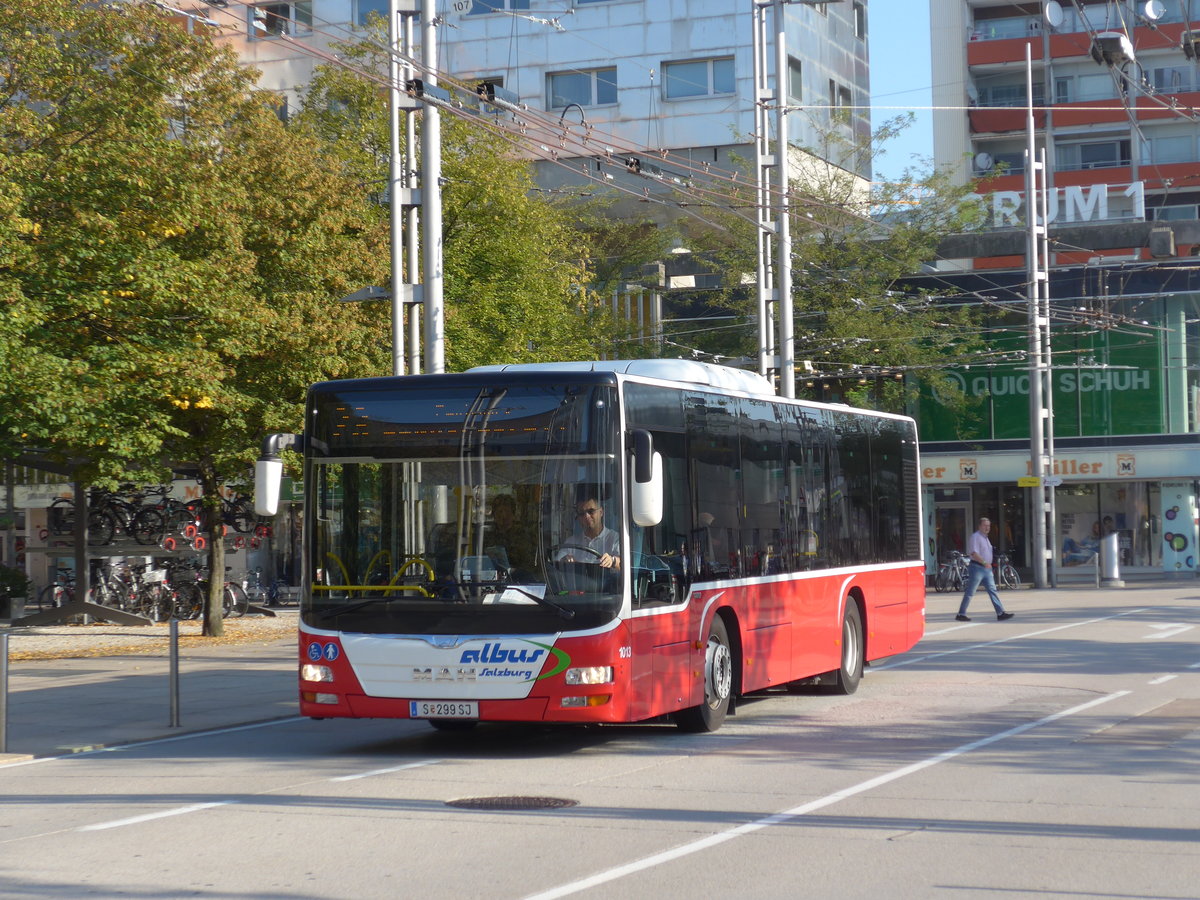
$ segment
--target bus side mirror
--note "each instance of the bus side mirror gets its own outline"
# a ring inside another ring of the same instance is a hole
[[[654,452],[652,438],[649,432],[643,429],[637,429],[632,432],[633,455],[631,462],[633,477],[631,487],[631,514],[634,524],[643,527],[654,527],[663,520],[663,468],[661,454]]]
[[[262,517],[273,517],[278,510],[283,465],[279,455],[284,448],[299,446],[300,438],[294,434],[273,433],[268,435],[263,439],[261,457],[255,464],[255,514]]]

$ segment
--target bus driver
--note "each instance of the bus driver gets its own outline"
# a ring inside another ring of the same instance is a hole
[[[603,525],[603,508],[599,501],[595,490],[586,490],[579,493],[580,498],[576,505],[576,526],[572,535],[559,549],[556,560],[597,564],[605,568],[620,569],[619,536],[615,531]]]

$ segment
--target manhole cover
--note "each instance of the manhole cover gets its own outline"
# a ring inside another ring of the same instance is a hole
[[[560,798],[523,796],[501,796],[497,797],[484,797],[464,798],[448,801],[445,805],[458,808],[488,810],[511,811],[558,809],[572,807],[578,805],[578,801]]]

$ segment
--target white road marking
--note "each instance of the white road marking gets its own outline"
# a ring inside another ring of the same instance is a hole
[[[304,721],[309,717],[295,716],[285,718],[228,727],[199,731],[163,738],[118,744],[73,752],[52,756],[42,757],[5,764],[0,764],[0,768],[31,765],[64,760],[104,753],[109,753],[218,735],[227,734]]]
[[[1015,634],[992,641],[974,644],[917,657],[905,657],[880,665],[871,665],[872,672],[883,671],[973,650],[1002,644],[1016,640],[1039,636],[1063,630],[1101,622],[1145,611],[1145,607],[1125,611],[1112,615],[1053,627],[1037,631]]]
[[[391,773],[408,769],[413,769],[437,764],[440,760],[426,760],[387,768],[377,769],[361,773],[336,777],[329,780],[333,782],[344,782]]]
[[[194,804],[126,818],[82,826],[74,830],[81,832],[98,831],[138,824],[164,818],[192,813],[223,806],[234,805],[245,802],[245,799],[232,798],[225,800]],[[326,779],[327,782],[342,782],[437,764],[441,760],[425,760],[417,762]],[[288,785],[261,792],[252,796],[262,796],[292,789],[300,785]],[[314,782],[303,782],[307,784]]]
[[[231,800],[218,801],[191,805],[117,820],[78,827],[76,830],[81,832],[105,830],[129,825],[138,824],[163,818],[186,814],[207,809],[234,804],[239,801]]]
[[[1150,627],[1155,629],[1156,633],[1145,635],[1144,639],[1154,640],[1155,639],[1165,639],[1190,630],[1196,626],[1180,623],[1171,623],[1169,624],[1154,624]]]
[[[1165,683],[1178,677],[1177,675],[1172,674],[1170,675],[1165,675],[1147,682],[1150,685],[1156,685]]]
[[[771,815],[636,861],[530,896],[525,900],[553,900],[586,890],[618,879],[701,851],[753,832],[784,823],[960,756],[1127,695],[1130,691],[1119,691],[1034,721],[1017,726],[889,772],[789,810]]]

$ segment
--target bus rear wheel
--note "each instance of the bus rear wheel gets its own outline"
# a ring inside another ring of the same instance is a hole
[[[717,614],[711,624],[705,652],[704,674],[705,680],[705,698],[701,705],[683,710],[675,714],[676,725],[682,730],[690,732],[713,732],[721,727],[729,710],[732,695],[733,677],[733,656],[726,626],[722,618]]]
[[[864,640],[861,614],[853,597],[846,597],[841,632],[841,665],[835,673],[835,682],[829,686],[832,693],[849,695],[856,691],[863,673],[864,659]]]

